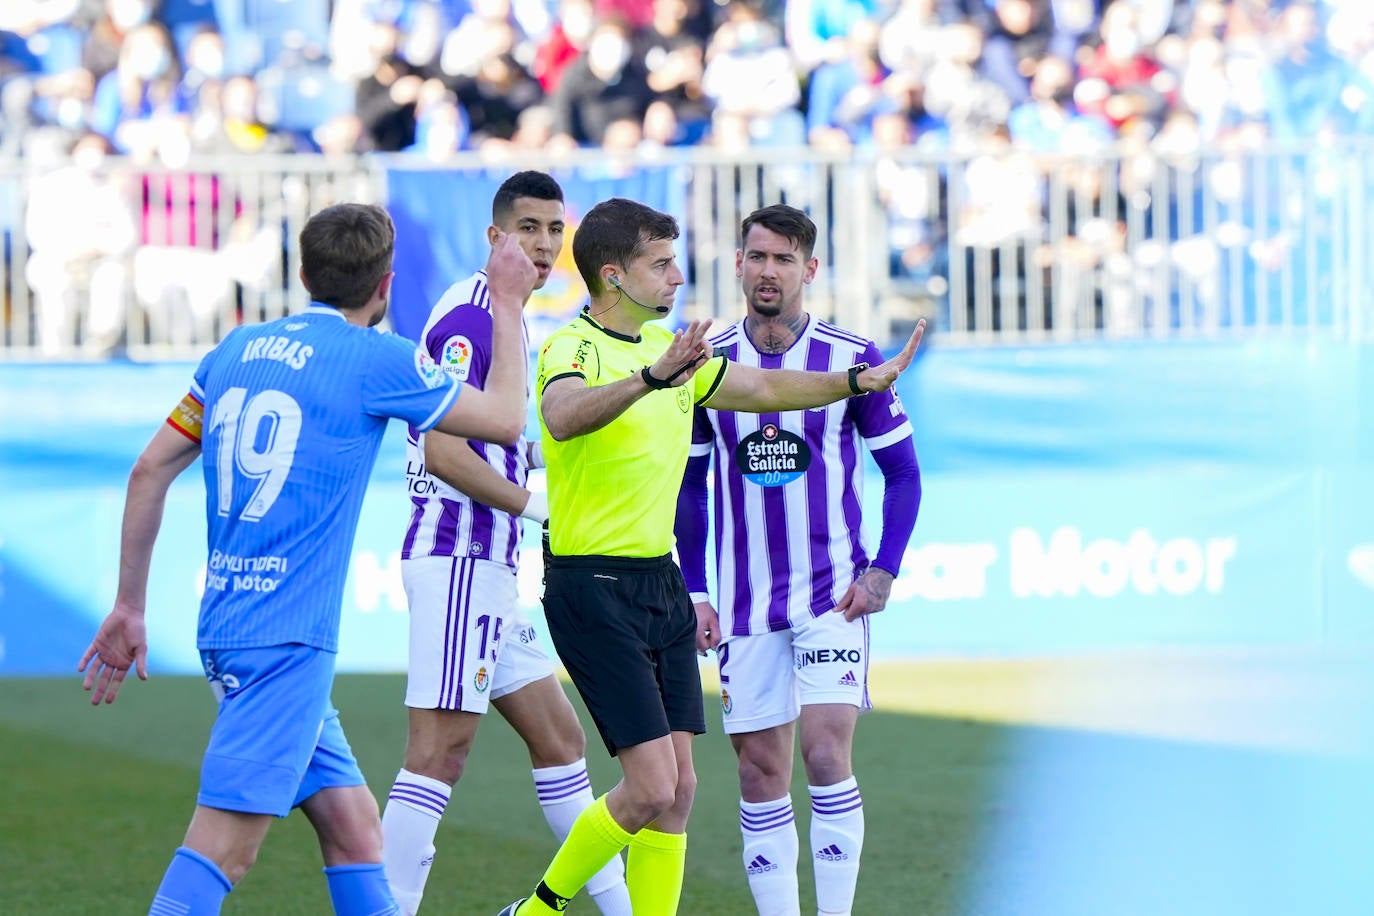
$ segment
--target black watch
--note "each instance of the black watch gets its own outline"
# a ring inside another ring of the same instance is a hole
[[[853,395],[857,396],[869,393],[861,388],[858,383],[858,374],[862,371],[866,370],[871,367],[865,362],[861,362],[852,366],[848,370],[848,381],[849,387]]]
[[[650,367],[646,365],[642,368],[640,373],[641,377],[649,388],[653,390],[662,390],[670,387],[670,380],[660,379],[652,375],[650,371]]]

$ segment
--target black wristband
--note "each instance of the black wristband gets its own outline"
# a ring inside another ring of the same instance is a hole
[[[640,374],[646,385],[652,390],[661,390],[670,387],[670,380],[664,380],[656,378],[651,374],[649,366],[644,366],[641,370]]]
[[[861,388],[858,383],[858,373],[869,368],[868,363],[859,363],[852,366],[848,369],[848,384],[853,396],[865,395],[868,392]]]

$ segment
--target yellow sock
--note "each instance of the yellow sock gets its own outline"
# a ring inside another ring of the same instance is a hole
[[[573,824],[567,837],[557,852],[536,890],[519,910],[519,916],[544,916],[551,913],[561,913],[571,899],[589,880],[633,839],[610,815],[604,794],[582,811]]]
[[[644,828],[631,838],[627,858],[626,879],[635,916],[672,916],[677,913],[683,884],[687,843],[685,834],[670,834]]]

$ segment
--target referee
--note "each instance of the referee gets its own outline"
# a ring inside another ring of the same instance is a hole
[[[674,334],[651,321],[667,316],[685,279],[673,252],[679,229],[673,217],[633,201],[614,197],[589,210],[573,238],[574,259],[589,291],[589,302],[577,319],[550,335],[539,354],[536,387],[548,484],[550,546],[544,603],[549,633],[609,752],[620,759],[623,779],[581,813],[532,895],[504,908],[499,916],[561,913],[589,878],[628,845],[627,884],[636,916],[676,913],[686,856],[686,826],[696,786],[690,740],[706,729],[696,651],[718,641],[718,633],[701,632],[672,551],[676,502],[688,453],[695,405],[757,413],[811,408],[890,387],[911,361],[925,326],[920,323],[900,355],[874,368],[861,363],[840,372],[761,370],[710,356],[705,339],[708,322],[694,322]]]

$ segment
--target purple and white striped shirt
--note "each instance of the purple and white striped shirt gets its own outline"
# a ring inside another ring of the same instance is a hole
[[[833,609],[859,571],[871,564],[860,517],[864,467],[859,440],[873,453],[900,445],[901,465],[917,475],[911,426],[896,391],[889,390],[806,410],[757,414],[697,408],[691,462],[713,461],[718,610],[724,635],[751,635],[787,629]],[[884,360],[874,343],[811,316],[804,331],[784,354],[763,354],[755,348],[739,321],[711,341],[741,366],[841,372],[862,361],[875,366]],[[900,520],[890,526],[885,504],[882,558],[895,573],[913,528],[917,507],[907,495],[893,508]],[[704,591],[704,518],[692,538],[679,537],[679,551],[688,586],[694,592]],[[685,514],[694,511],[680,502],[678,529],[681,533]]]
[[[468,557],[495,560],[516,568],[521,527],[519,518],[475,501],[425,471],[423,434],[411,427],[407,439],[407,487],[413,508],[402,550],[403,559],[428,556]],[[490,366],[492,345],[492,320],[485,272],[481,271],[449,288],[433,308],[422,333],[421,343],[438,365],[459,381],[483,389]],[[528,477],[524,435],[511,447],[468,440],[468,446],[507,479],[523,487]]]

